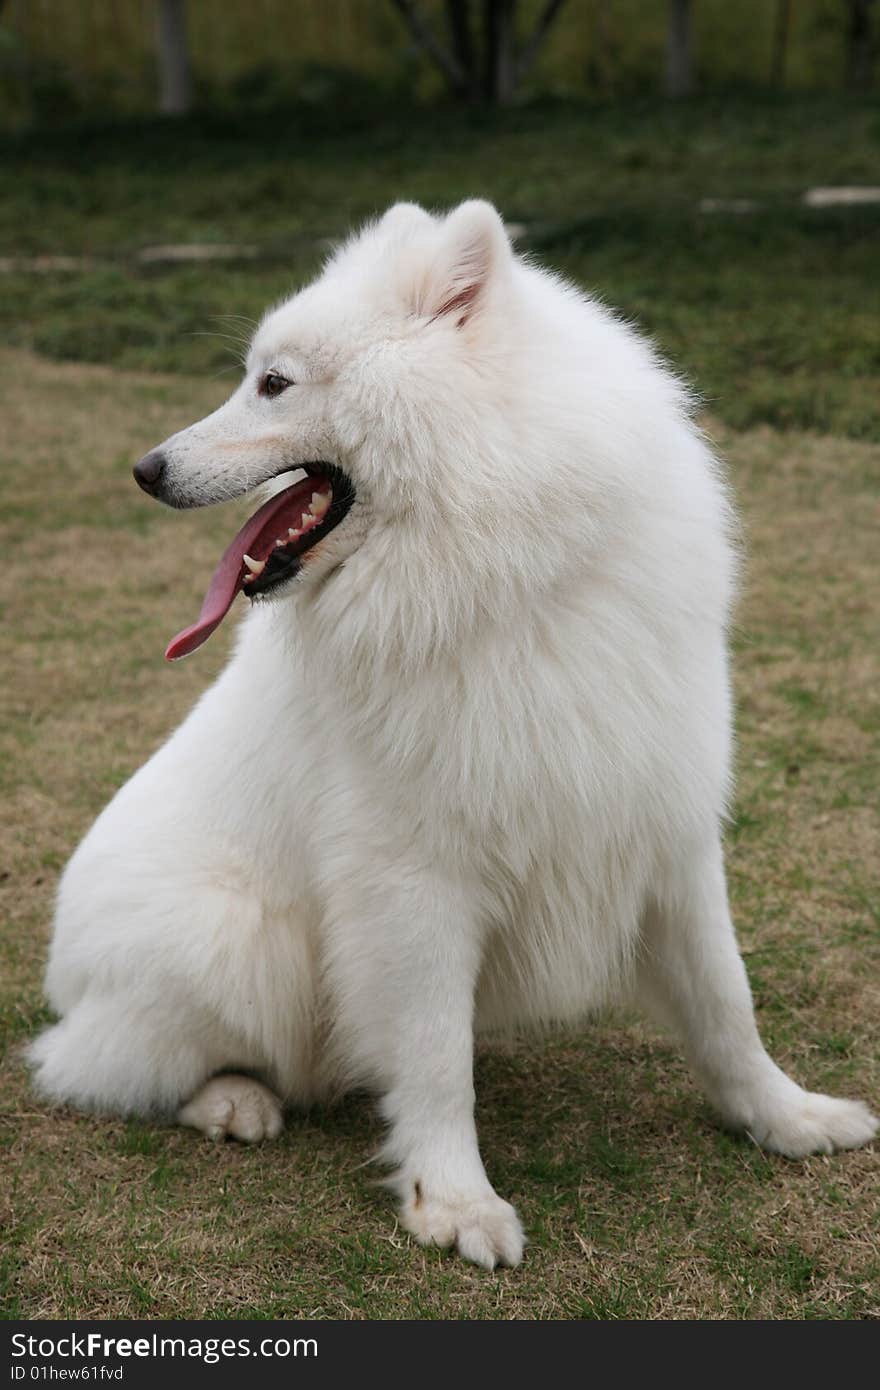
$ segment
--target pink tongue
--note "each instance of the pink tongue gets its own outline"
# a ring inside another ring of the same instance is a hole
[[[279,534],[285,534],[289,525],[297,525],[317,484],[315,477],[308,476],[268,500],[244,525],[226,549],[212,577],[197,622],[179,633],[169,644],[165,653],[166,660],[176,660],[191,653],[203,644],[224,618],[237,594],[243,588],[245,569],[242,557],[247,553],[258,556],[267,554]]]

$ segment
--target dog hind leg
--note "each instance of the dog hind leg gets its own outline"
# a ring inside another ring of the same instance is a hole
[[[228,1072],[212,1077],[177,1113],[179,1124],[197,1129],[214,1141],[230,1137],[249,1143],[276,1138],[283,1128],[282,1108],[278,1097],[262,1083],[248,1076]]]
[[[862,1103],[804,1091],[772,1062],[758,1036],[750,991],[729,914],[720,841],[714,843],[679,866],[675,876],[645,918],[638,983],[640,1002],[682,1037],[689,1062],[728,1127],[745,1131],[762,1147],[797,1159],[810,1153],[862,1146],[878,1133],[878,1121]]]
[[[249,1068],[255,1061],[214,1017],[169,992],[162,997],[146,1001],[131,991],[116,990],[106,993],[87,991],[59,1022],[39,1036],[27,1050],[37,1090],[49,1100],[93,1112],[173,1116],[212,1075],[233,1064]]]

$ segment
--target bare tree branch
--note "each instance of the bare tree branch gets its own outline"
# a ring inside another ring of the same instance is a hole
[[[538,19],[531,37],[520,54],[516,67],[516,78],[518,82],[526,76],[531,69],[553,23],[566,0],[547,0],[545,7]]]
[[[419,46],[436,62],[454,88],[459,91],[467,91],[469,86],[468,77],[454,57],[439,42],[419,11],[413,0],[392,0],[392,3],[404,19]]]
[[[445,10],[451,46],[447,47],[436,35],[422,12],[417,0],[391,0],[419,47],[442,71],[455,92],[473,101],[482,97],[490,104],[505,105],[512,102],[518,81],[531,69],[546,38],[566,0],[545,0],[528,41],[517,54],[515,41],[516,19],[519,0],[445,0]]]

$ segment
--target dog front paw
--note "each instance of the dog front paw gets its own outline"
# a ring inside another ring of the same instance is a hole
[[[420,1182],[415,1182],[412,1193],[403,1202],[400,1215],[402,1224],[420,1244],[447,1247],[454,1245],[462,1257],[491,1272],[497,1265],[516,1266],[522,1258],[525,1239],[517,1213],[511,1204],[498,1197],[491,1188],[482,1193],[437,1195],[425,1190]]]

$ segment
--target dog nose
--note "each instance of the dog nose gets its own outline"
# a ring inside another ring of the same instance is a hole
[[[136,481],[143,490],[152,495],[157,494],[161,478],[166,466],[166,460],[161,450],[154,449],[141,458],[134,467],[133,474]]]

